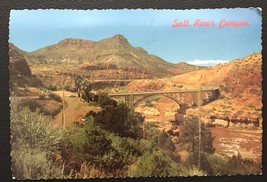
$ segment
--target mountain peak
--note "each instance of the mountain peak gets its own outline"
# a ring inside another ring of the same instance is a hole
[[[9,49],[12,53],[14,51],[18,53],[19,54],[23,55],[27,53],[27,52],[19,48],[12,43],[10,41],[9,45]]]
[[[124,40],[122,41],[126,40],[127,42],[127,38],[125,37],[121,34],[117,34],[113,36],[113,38],[119,40]]]
[[[112,37],[105,39],[104,39],[101,41],[107,42],[120,43],[125,44],[125,43],[129,44],[129,43],[126,37],[121,34],[117,34]]]

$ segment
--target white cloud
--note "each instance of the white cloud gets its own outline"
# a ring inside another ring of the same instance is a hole
[[[214,66],[218,64],[221,64],[229,62],[229,60],[192,60],[194,61],[189,61],[186,63],[199,66]]]

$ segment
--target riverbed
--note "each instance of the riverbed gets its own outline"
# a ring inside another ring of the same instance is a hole
[[[212,127],[211,130],[212,134],[215,138],[214,137],[213,145],[216,149],[216,153],[228,155],[227,156],[237,155],[239,152],[243,158],[256,159],[260,160],[262,156],[262,130],[258,129],[251,130],[245,129],[238,129],[219,127]]]

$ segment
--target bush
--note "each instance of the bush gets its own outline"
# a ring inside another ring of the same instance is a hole
[[[34,99],[26,98],[28,99],[23,99],[19,104],[19,106],[24,107],[29,107],[29,109],[33,112],[37,111],[43,114],[54,117],[56,115],[59,113],[62,107],[62,103],[60,103],[56,101],[52,100],[48,100]]]
[[[153,107],[154,105],[151,100],[146,100],[145,105],[145,106],[149,107]]]
[[[109,154],[112,149],[111,145],[112,141],[106,135],[106,133],[97,126],[94,125],[93,117],[89,117],[83,127],[79,126],[74,126],[66,130],[64,137],[64,141],[61,147],[62,152],[62,156],[69,161],[74,161],[80,165],[84,161],[89,162],[99,168],[107,165],[108,159],[106,158]]]
[[[24,144],[31,148],[40,147],[44,150],[52,152],[58,149],[58,145],[62,139],[62,131],[59,129],[54,127],[50,122],[50,118],[41,114],[37,111],[32,113],[28,108],[20,108],[11,104],[11,142],[15,145],[20,145],[20,144],[24,145]]]
[[[46,86],[47,89],[53,91],[57,91],[58,90],[57,86],[49,84],[50,85]]]
[[[61,146],[62,154],[63,158],[69,162],[74,161],[79,167],[85,160],[87,165],[83,164],[86,170],[82,172],[84,177],[86,175],[91,176],[93,171],[102,171],[105,177],[109,176],[114,177],[119,177],[117,176],[125,177],[126,175],[127,167],[135,160],[135,156],[139,155],[138,151],[129,143],[127,138],[122,138],[114,134],[106,132],[99,127],[95,125],[92,117],[87,119],[87,120],[84,126],[76,126],[69,128],[65,134],[64,141]],[[103,175],[96,177],[103,177]]]
[[[217,157],[212,155],[207,157],[208,161],[210,164],[213,170],[213,175],[227,175],[227,170],[226,166],[227,164],[227,160],[224,159],[220,157]]]
[[[261,163],[253,161],[252,159],[243,159],[241,155],[239,153],[236,157],[235,155],[228,159],[228,161],[225,167],[226,171],[225,171],[227,175],[244,175],[259,174],[262,172],[261,169]]]
[[[41,80],[34,75],[31,76],[33,77],[29,77],[28,80],[27,84],[31,86],[36,87],[43,86],[43,84]]]
[[[160,131],[154,126],[146,126],[146,138],[151,144],[151,148],[154,149],[159,149],[173,160],[177,162],[181,161],[180,160],[180,156],[174,154],[176,149],[171,137],[168,133],[164,131]]]
[[[136,113],[131,111],[130,110],[125,104],[119,104],[117,107],[110,105],[105,106],[102,111],[101,111],[95,116],[95,120],[96,124],[100,126],[101,128],[111,132],[114,132],[120,135],[120,136],[136,138],[140,138],[142,135],[142,131],[141,126],[144,120],[140,113]]]
[[[117,106],[117,102],[109,97],[107,93],[99,93],[97,98],[98,100],[98,102],[101,108],[104,108],[106,106],[112,106],[116,107]]]
[[[44,100],[45,99],[45,95],[43,94],[39,94],[39,98],[40,100]]]
[[[213,169],[211,165],[208,160],[208,154],[204,152],[201,152],[200,155],[200,170],[205,172],[206,174],[213,175]],[[198,164],[198,152],[191,152],[189,156],[186,161],[186,164],[189,166],[197,166]]]
[[[203,176],[207,174],[203,171],[201,170],[200,170],[195,166],[187,167],[189,168],[182,166],[180,166],[180,170],[179,175],[182,176]]]
[[[153,97],[145,100],[146,106],[151,107],[153,107],[155,105],[151,102],[156,101],[157,101],[161,98],[159,97]]]
[[[52,93],[51,93],[47,96],[50,96],[48,97],[58,102],[62,102],[62,100],[60,96],[56,94]]]
[[[70,81],[69,83],[65,83],[64,88],[65,90],[70,91],[71,85]]]
[[[27,108],[21,108],[11,99],[11,146],[12,168],[13,176],[18,179],[40,179],[63,178],[62,170],[62,166],[58,166],[53,163],[52,158],[53,154],[58,150],[60,142],[62,141],[62,132],[60,129],[56,128],[51,125],[48,117],[41,114],[37,112],[32,112]]]
[[[164,155],[161,151],[155,151],[151,152],[147,152],[141,157],[140,158],[135,169],[131,168],[129,168],[129,176],[134,177],[141,177],[160,176],[179,176],[179,168],[178,164],[171,160],[168,156]]]
[[[13,176],[17,179],[47,179],[64,178],[63,171],[63,166],[57,165],[56,166],[50,158],[48,152],[45,151],[39,147],[35,148],[30,148],[27,146],[23,146],[21,145],[17,147],[19,148],[13,148],[11,152],[12,160],[12,170]]]

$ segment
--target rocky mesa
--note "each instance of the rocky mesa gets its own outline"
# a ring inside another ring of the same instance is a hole
[[[115,36],[98,41],[67,38],[53,45],[45,47],[29,53],[25,54],[25,57],[29,63],[35,67],[38,65],[60,65],[64,64],[65,70],[77,70],[86,75],[86,72],[90,71],[92,75],[97,75],[94,77],[99,78],[102,74],[101,70],[110,70],[114,70],[108,75],[113,75],[117,77],[122,77],[122,75],[130,75],[132,71],[134,73],[131,78],[142,78],[161,77],[172,76],[200,69],[199,67],[186,64],[176,64],[170,63],[157,56],[149,54],[147,51],[140,47],[133,47],[123,35],[117,34]],[[100,74],[95,73],[96,69]]]

